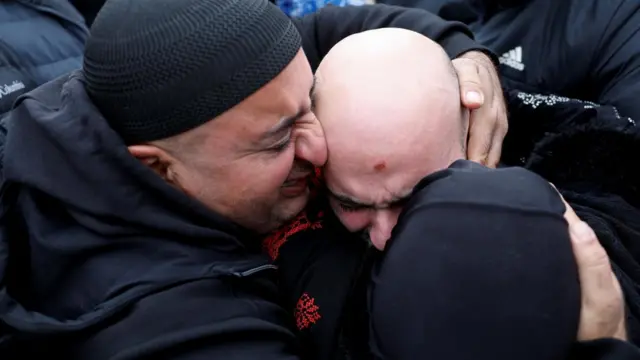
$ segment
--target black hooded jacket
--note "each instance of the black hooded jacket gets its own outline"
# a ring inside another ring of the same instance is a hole
[[[636,99],[640,89],[640,2],[635,0],[397,0],[380,0],[388,4],[422,8],[438,14],[445,19],[461,21],[469,25],[478,41],[500,56],[500,71],[505,87],[536,93],[560,95],[617,107],[621,114],[636,119],[640,118],[640,105]]]
[[[229,222],[166,184],[150,170],[130,156],[124,143],[92,104],[86,93],[82,72],[76,72],[42,86],[20,98],[3,124],[0,141],[2,158],[0,201],[0,359],[52,356],[70,359],[298,359],[299,353],[291,316],[278,305],[273,277],[275,268],[264,254],[255,235]],[[478,48],[463,25],[445,22],[422,11],[380,6],[353,8],[329,8],[295,22],[303,36],[305,52],[314,67],[333,44],[353,33],[378,27],[402,27],[420,31],[442,44],[453,57],[467,50]]]

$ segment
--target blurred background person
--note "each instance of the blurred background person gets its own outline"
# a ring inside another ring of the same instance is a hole
[[[314,12],[323,7],[328,5],[339,6],[344,6],[353,5],[357,6],[376,3],[374,0],[269,0],[279,6],[287,15],[294,17],[303,16]]]
[[[82,16],[67,0],[36,1],[32,0],[9,0],[0,2],[0,115],[9,110],[17,97],[50,80],[81,67],[85,41],[89,32]]]
[[[471,28],[477,41],[486,46],[499,55],[503,87],[534,93],[551,94],[616,106],[621,115],[636,119],[640,118],[640,103],[635,100],[640,92],[640,0],[613,0],[609,1],[587,0],[381,0],[377,2],[426,9],[448,20],[462,21]]]

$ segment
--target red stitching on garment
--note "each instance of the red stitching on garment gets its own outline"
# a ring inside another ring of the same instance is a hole
[[[280,247],[287,241],[289,237],[299,232],[309,229],[318,229],[322,228],[321,218],[322,218],[324,214],[321,210],[317,215],[318,220],[311,222],[307,216],[306,211],[302,211],[294,220],[274,231],[263,240],[263,249],[270,257],[274,262],[278,257]],[[315,197],[322,180],[322,173],[320,168],[315,168],[314,175],[310,180],[310,188],[311,192],[309,200],[311,202]]]
[[[315,299],[307,294],[309,293],[303,293],[296,305],[296,308],[294,312],[294,315],[296,319],[296,325],[299,330],[304,330],[317,323],[317,321],[321,319],[321,316],[319,312],[319,306],[315,304]]]
[[[309,221],[305,210],[300,214],[290,223],[277,230],[267,237],[263,242],[263,248],[272,260],[276,260],[279,254],[279,249],[289,238],[291,236],[299,232],[309,229],[318,229],[322,228],[322,224],[320,220],[323,216],[323,212],[318,212],[318,220],[314,222]]]

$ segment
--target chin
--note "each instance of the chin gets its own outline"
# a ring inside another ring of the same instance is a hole
[[[278,214],[278,218],[283,220],[285,223],[293,219],[304,210],[309,200],[309,190],[304,193],[294,198],[290,198],[282,200],[281,206],[279,208]]]

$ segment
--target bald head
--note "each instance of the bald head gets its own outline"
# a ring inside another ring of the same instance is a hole
[[[341,219],[352,231],[369,226],[373,240],[375,231],[390,232],[387,225],[376,227],[376,219],[348,221],[366,209],[371,216],[386,211],[390,213],[408,195],[419,180],[430,173],[445,168],[454,161],[464,157],[464,145],[466,137],[466,113],[461,106],[458,81],[448,56],[440,46],[422,35],[407,30],[388,28],[364,32],[348,37],[335,46],[324,59],[317,71],[316,99],[316,114],[324,127],[329,153],[329,158],[325,172],[329,189],[334,195],[334,205]],[[348,204],[359,211],[350,211]]]

